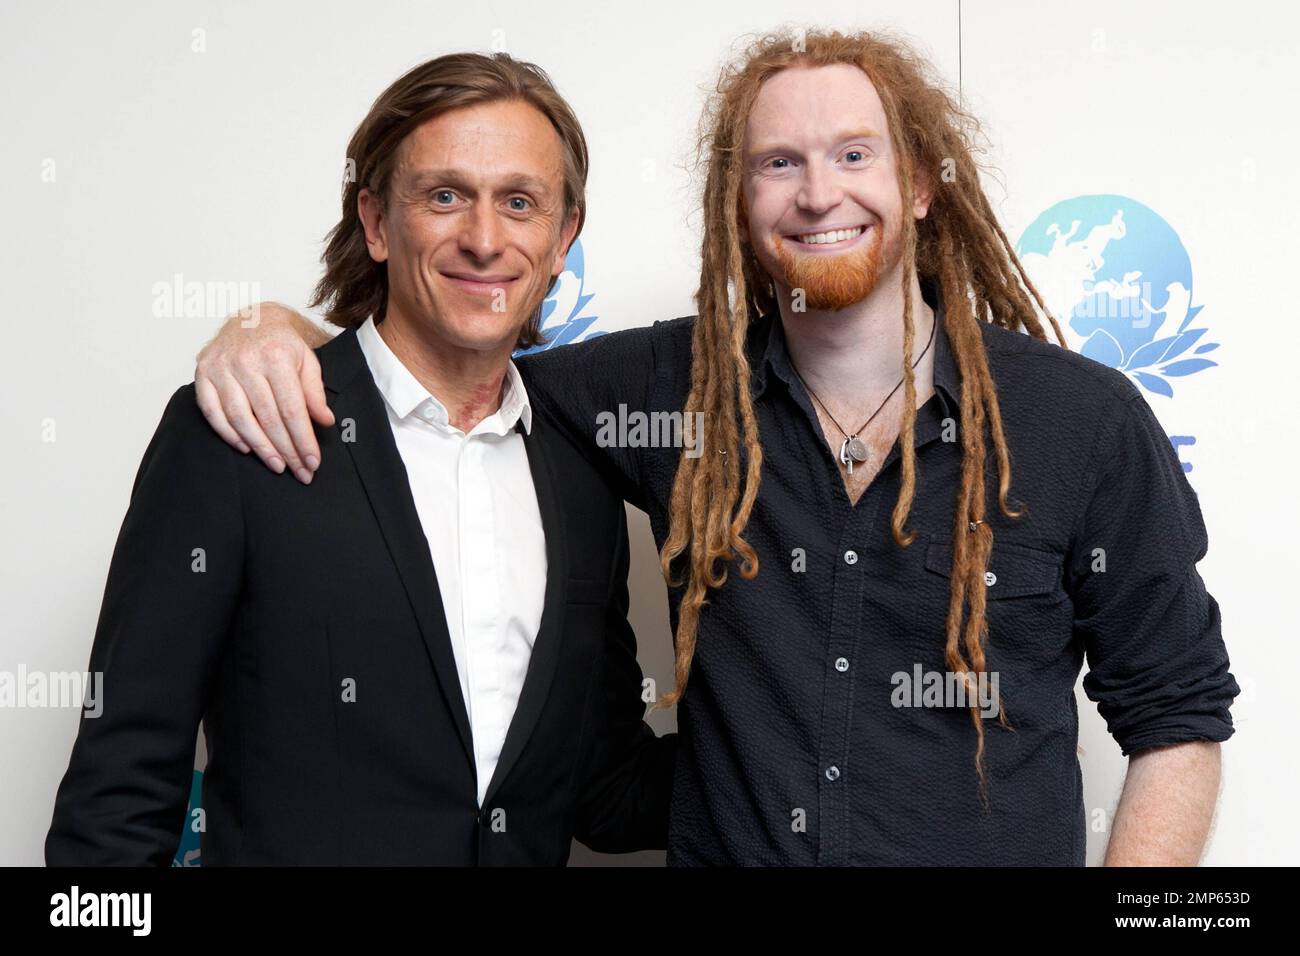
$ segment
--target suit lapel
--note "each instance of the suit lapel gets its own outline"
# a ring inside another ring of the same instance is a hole
[[[319,351],[324,382],[334,399],[329,402],[339,428],[344,429],[345,443],[399,574],[471,767],[476,767],[469,722],[433,562],[410,489],[408,476],[395,442],[383,399],[373,382],[353,329],[345,331]],[[353,432],[349,441],[347,431],[350,421]]]
[[[523,751],[535,728],[553,682],[563,636],[568,577],[567,528],[562,508],[557,476],[549,444],[552,439],[542,415],[533,414],[531,434],[525,434],[525,445],[542,521],[546,544],[547,572],[543,614],[530,658],[525,680],[494,774],[485,794],[484,809],[488,808],[496,793]]]

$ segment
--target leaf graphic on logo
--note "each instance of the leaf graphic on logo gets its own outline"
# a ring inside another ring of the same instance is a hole
[[[1125,370],[1144,368],[1153,365],[1162,359],[1166,351],[1180,336],[1167,336],[1145,344],[1134,351],[1124,366]]]
[[[597,317],[592,316],[576,319],[557,329],[558,333],[553,340],[548,342],[545,347],[549,349],[567,344],[575,340],[577,336],[595,321]]]
[[[1195,349],[1195,354],[1200,354],[1209,352],[1219,347],[1220,343],[1212,342],[1210,343],[1206,343],[1201,345]]]
[[[1205,307],[1202,305],[1190,307],[1180,326],[1178,331],[1183,332],[1196,316]]]
[[[543,301],[538,324],[539,329],[544,327],[546,323],[556,308],[557,302],[554,298],[548,298]]]
[[[1152,392],[1172,398],[1173,394],[1173,389],[1169,382],[1159,376],[1144,372],[1134,372],[1134,377],[1145,387]]]
[[[1123,362],[1123,352],[1116,339],[1103,329],[1097,329],[1084,344],[1081,350],[1081,354],[1112,368],[1119,368]]]
[[[1179,361],[1165,366],[1160,370],[1163,375],[1176,377],[1188,375],[1207,368],[1216,366],[1217,362],[1208,359],[1198,358],[1192,358]]]
[[[1198,341],[1207,330],[1206,328],[1199,328],[1181,333],[1175,342],[1161,358],[1165,361],[1171,360],[1184,352]]]

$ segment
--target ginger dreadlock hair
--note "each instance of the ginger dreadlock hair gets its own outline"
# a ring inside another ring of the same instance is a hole
[[[676,687],[655,706],[672,707],[686,689],[707,591],[724,585],[731,561],[739,556],[741,577],[752,580],[758,572],[758,556],[742,536],[758,493],[763,456],[750,389],[751,372],[745,346],[751,316],[777,310],[772,282],[754,255],[744,228],[742,190],[744,136],[751,108],[765,80],[791,66],[856,65],[868,76],[882,101],[895,154],[903,213],[903,373],[906,391],[900,432],[902,481],[890,524],[895,543],[906,548],[916,536],[905,527],[917,486],[914,441],[916,390],[910,359],[914,343],[912,285],[917,276],[938,281],[945,309],[945,327],[960,374],[962,470],[953,519],[953,561],[946,626],[945,662],[971,686],[985,667],[985,575],[994,537],[986,518],[985,467],[990,439],[998,471],[998,507],[1010,518],[1022,513],[1009,505],[1010,464],[995,387],[990,375],[979,325],[986,322],[1046,340],[1040,309],[1063,347],[1066,339],[1016,256],[981,187],[973,154],[980,124],[948,95],[928,63],[904,41],[886,34],[781,31],[754,38],[736,61],[724,67],[702,120],[698,162],[707,170],[703,195],[704,232],[687,412],[704,412],[710,424],[702,455],[681,457],[670,500],[670,529],[660,556],[664,576],[674,586],[673,564],[681,557],[688,568],[676,632]],[[928,170],[936,188],[926,219],[912,218],[914,171]],[[984,806],[988,807],[983,769],[984,730],[977,700],[970,707],[978,738],[975,761]]]

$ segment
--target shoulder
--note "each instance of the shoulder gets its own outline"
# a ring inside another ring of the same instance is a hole
[[[1134,382],[1125,374],[1050,341],[1039,340],[1027,334],[985,324],[982,328],[990,374],[995,384],[1003,417],[1011,428],[1018,423],[1077,455],[1083,443],[1096,452],[1103,451],[1125,420],[1134,415],[1154,420],[1154,414]]]
[[[649,365],[661,355],[670,355],[685,346],[688,358],[694,317],[685,317],[607,333],[600,333],[579,342],[556,346],[525,354],[515,359],[520,371],[527,376],[549,376],[589,365],[594,373],[600,365],[611,361],[630,362],[637,366]]]
[[[995,384],[1004,428],[1012,450],[1033,448],[1035,457],[1054,462],[1061,470],[1097,473],[1129,442],[1135,427],[1148,436],[1164,436],[1154,412],[1135,383],[1123,373],[1051,342],[1039,340],[1026,334],[986,325],[982,328],[990,374]]]
[[[515,361],[531,396],[536,396],[544,408],[586,413],[597,408],[609,408],[621,401],[638,408],[649,406],[660,399],[663,386],[669,385],[668,394],[672,394],[672,383],[689,378],[691,346],[691,317],[598,335],[583,341],[545,349],[518,357]]]
[[[1016,397],[1034,395],[1071,404],[1090,404],[1114,410],[1140,396],[1139,390],[1122,371],[1113,369],[1052,342],[1040,340],[1024,333],[1011,331],[986,323],[982,329],[991,374],[1000,392],[1008,389]]]
[[[213,455],[223,449],[234,452],[211,428],[197,402],[195,386],[192,382],[176,388],[165,406],[152,443],[191,449],[196,454]]]
[[[194,383],[177,388],[168,401],[143,456],[136,476],[133,493],[146,483],[152,486],[162,484],[180,493],[191,495],[199,493],[198,489],[231,488],[238,460],[245,457],[224,442],[211,427],[197,404]]]

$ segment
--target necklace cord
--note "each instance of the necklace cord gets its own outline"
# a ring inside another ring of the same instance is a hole
[[[898,382],[868,419],[856,430],[851,435],[845,431],[829,410],[807,383],[799,372],[797,367],[793,361],[789,364],[802,385],[827,415],[846,439],[853,439],[870,424],[898,390],[905,382],[905,376]],[[912,365],[913,371],[918,366],[928,352],[935,339],[937,323],[937,314],[932,324],[929,338],[925,347]]]

